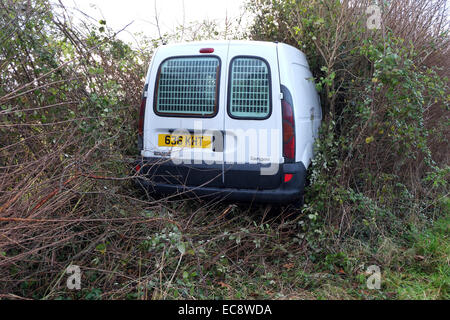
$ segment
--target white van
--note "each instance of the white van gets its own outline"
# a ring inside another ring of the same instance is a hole
[[[146,78],[140,112],[138,144],[141,151],[141,157],[136,167],[139,184],[152,192],[167,194],[194,194],[198,196],[216,196],[232,200],[283,203],[300,200],[303,194],[306,171],[313,156],[313,146],[322,118],[320,102],[305,55],[294,47],[281,43],[250,41],[208,41],[159,46],[153,57]]]

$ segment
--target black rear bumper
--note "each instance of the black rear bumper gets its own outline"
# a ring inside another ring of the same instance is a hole
[[[158,158],[144,158],[136,163],[140,168],[136,183],[151,193],[166,195],[172,195],[176,194],[189,197],[212,198],[225,199],[233,201],[271,203],[289,203],[301,199],[304,189],[306,173],[306,169],[302,162],[281,164],[275,174],[269,175],[261,175],[262,165],[256,164],[183,164],[175,165],[170,159],[162,160]],[[292,178],[285,183],[285,174],[291,174]]]

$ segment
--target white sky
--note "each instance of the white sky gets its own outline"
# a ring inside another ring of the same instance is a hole
[[[104,19],[109,27],[116,31],[121,29],[131,22],[133,22],[128,28],[117,36],[123,40],[129,42],[134,41],[130,34],[131,33],[141,32],[146,36],[153,38],[159,37],[156,26],[155,11],[155,6],[158,14],[160,26],[162,33],[174,31],[177,26],[183,24],[183,19],[185,24],[195,21],[210,20],[215,20],[219,25],[223,25],[226,18],[231,19],[238,18],[243,11],[243,6],[246,2],[242,0],[60,0],[69,9],[79,9],[96,20]]]

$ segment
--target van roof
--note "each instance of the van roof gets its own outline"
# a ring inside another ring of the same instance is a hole
[[[163,46],[170,47],[186,46],[195,45],[201,45],[199,44],[208,45],[226,45],[230,44],[249,45],[255,45],[272,46],[276,45],[276,42],[261,41],[241,40],[203,40],[201,41],[196,41],[184,42],[176,43],[165,45]]]
[[[275,48],[278,46],[279,50],[287,51],[291,54],[295,53],[300,56],[301,64],[308,65],[306,57],[304,53],[298,49],[290,45],[284,43],[276,42],[263,41],[241,40],[203,40],[205,41],[200,41],[184,42],[164,45],[160,47],[164,52],[168,52],[166,50],[174,49],[180,47],[193,46],[197,46],[201,45],[206,47],[234,45],[240,45],[252,46],[271,47]]]

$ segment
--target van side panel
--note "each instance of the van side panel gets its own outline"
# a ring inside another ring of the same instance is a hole
[[[291,46],[284,44],[279,44],[280,78],[281,84],[287,87],[291,93],[293,99],[296,128],[296,161],[301,161],[307,169],[311,161],[313,154],[313,149],[314,139],[317,135],[320,122],[317,118],[319,113],[320,108],[318,95],[313,82],[312,77],[305,55],[297,49]]]

